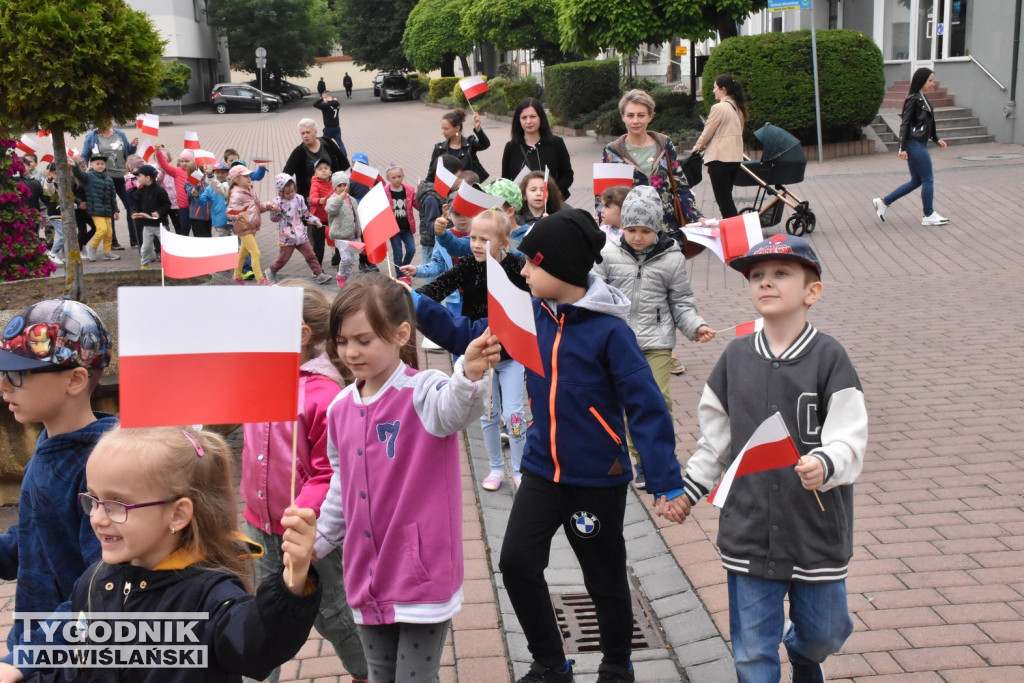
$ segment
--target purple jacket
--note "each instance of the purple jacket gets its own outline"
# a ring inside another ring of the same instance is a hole
[[[437,370],[417,371],[401,363],[377,395],[363,399],[355,385],[349,385],[330,406],[328,413],[329,444],[328,455],[335,470],[321,513],[315,550],[320,558],[343,540],[343,567],[348,601],[357,624],[414,623],[439,623],[452,617],[461,608],[463,575],[462,494],[458,432],[484,412],[484,382],[470,382],[463,373],[461,358],[451,379]]]
[[[293,423],[289,422],[245,423],[240,496],[245,505],[243,515],[248,522],[268,533],[283,535],[284,530],[280,523],[284,510],[290,505],[291,461]],[[318,514],[327,492],[333,471],[327,455],[327,409],[340,392],[343,380],[324,352],[301,365],[299,381],[299,429],[295,501],[298,506],[314,509]]]

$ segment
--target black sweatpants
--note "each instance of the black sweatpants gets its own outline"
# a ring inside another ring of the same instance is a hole
[[[733,199],[734,179],[739,167],[739,162],[727,162],[713,161],[706,164],[713,191],[722,218],[737,217],[738,213]]]
[[[565,660],[561,637],[543,573],[549,562],[551,541],[559,526],[563,528],[582,569],[585,586],[596,608],[604,664],[627,668],[630,660],[633,617],[626,567],[626,553],[623,529],[627,484],[605,488],[574,486],[558,484],[525,471],[521,486],[516,494],[503,541],[499,565],[508,594],[527,639],[534,660],[548,667],[559,667]]]

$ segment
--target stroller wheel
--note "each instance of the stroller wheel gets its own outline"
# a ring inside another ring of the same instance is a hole
[[[786,230],[789,234],[797,236],[802,236],[806,233],[812,231],[814,227],[814,220],[813,215],[809,216],[803,216],[799,214],[794,214],[786,221]],[[807,220],[809,217],[810,221]]]
[[[816,217],[812,212],[808,211],[805,216],[805,233],[809,234],[813,232],[816,226]]]

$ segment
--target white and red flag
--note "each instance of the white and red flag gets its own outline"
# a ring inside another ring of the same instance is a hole
[[[756,212],[748,212],[732,218],[706,221],[707,225],[689,225],[682,228],[687,240],[704,246],[711,250],[726,264],[734,259],[746,254],[751,247],[763,240],[760,218]]]
[[[633,187],[633,168],[632,164],[616,163],[593,163],[594,194],[599,196],[607,189],[618,186]]]
[[[762,317],[757,319],[735,326],[735,337],[743,336],[756,333],[763,329],[764,325],[764,321]]]
[[[22,135],[16,144],[17,149],[24,154],[38,154],[38,145],[26,135]]]
[[[466,183],[461,183],[452,204],[452,209],[460,215],[472,218],[490,208],[500,208],[504,201],[502,198],[494,196],[477,189]]]
[[[381,179],[380,170],[357,161],[352,167],[350,173],[350,181],[359,183],[368,187],[372,187]]]
[[[479,76],[470,76],[460,80],[459,85],[466,99],[470,100],[489,91],[489,87],[484,79]]]
[[[372,263],[379,263],[385,260],[387,256],[387,245],[389,238],[399,233],[399,227],[383,184],[374,185],[357,206],[357,212],[362,229],[367,259]]]
[[[162,268],[166,277],[177,279],[184,279],[235,268],[237,264],[239,247],[236,236],[202,238],[180,235],[161,227]]]
[[[143,141],[137,149],[137,154],[147,163],[148,163],[157,149],[148,141]]]
[[[528,165],[524,165],[517,175],[513,180],[513,182],[517,187],[522,182],[531,171]]]
[[[168,425],[293,421],[297,417],[302,315],[302,289],[285,287],[121,287],[118,293],[121,426],[129,428]]]
[[[70,148],[66,150],[68,158],[77,158],[81,156],[81,151],[75,148]]]
[[[48,164],[54,162],[54,154],[51,152],[47,152],[42,155],[39,160],[41,164]]]
[[[781,414],[777,412],[762,423],[754,432],[730,466],[721,480],[711,493],[708,499],[710,503],[720,508],[724,506],[734,480],[739,477],[758,472],[790,466],[795,466],[799,461],[799,453],[789,433]]]
[[[488,323],[490,330],[499,340],[504,348],[512,358],[542,377],[545,375],[537,337],[531,294],[516,287],[510,280],[498,262],[490,254],[489,243],[486,262],[488,306]]]
[[[434,186],[435,191],[443,197],[441,198],[446,198],[457,181],[456,175],[448,170],[443,164],[440,156],[438,156],[435,173]]]
[[[194,152],[194,161],[198,166],[211,165],[215,165],[217,162],[216,156],[212,153],[208,151],[200,149],[196,149]]]
[[[159,116],[154,114],[142,114],[142,122],[141,129],[143,134],[153,136],[159,136]]]
[[[199,150],[200,148],[198,133],[194,131],[184,131],[184,148],[187,149]]]
[[[195,186],[200,184],[205,177],[201,169],[197,169],[185,179],[188,184]]]
[[[139,113],[141,114],[137,114],[136,121],[136,126],[134,126],[138,129],[142,129],[143,125],[145,114]]]

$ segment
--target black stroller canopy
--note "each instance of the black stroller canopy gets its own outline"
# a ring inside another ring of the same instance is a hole
[[[762,127],[753,133],[761,143],[763,148],[762,161],[774,163],[795,163],[806,164],[806,157],[798,139],[785,130],[766,122]]]

